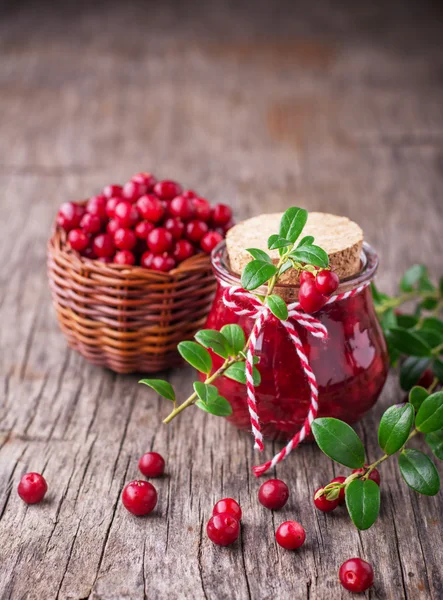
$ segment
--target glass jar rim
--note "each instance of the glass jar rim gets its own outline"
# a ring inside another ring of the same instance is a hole
[[[361,261],[361,268],[357,273],[345,278],[341,280],[338,288],[337,293],[341,293],[353,289],[374,278],[376,272],[379,264],[378,256],[373,247],[366,242],[363,242],[362,249],[360,257]],[[222,240],[214,249],[211,254],[211,259],[213,270],[217,278],[229,285],[236,286],[241,285],[241,280],[240,275],[232,271],[228,263],[226,244],[226,240]],[[276,289],[281,288],[282,290],[297,289],[300,285],[288,284],[277,284]],[[253,291],[256,293],[265,293],[265,289],[263,286]]]

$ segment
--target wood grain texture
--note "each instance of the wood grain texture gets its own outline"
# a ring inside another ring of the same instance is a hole
[[[220,420],[191,409],[169,427],[160,424],[167,409],[154,392],[136,384],[137,377],[119,376],[92,366],[67,349],[51,308],[45,272],[46,241],[56,208],[63,200],[81,198],[113,180],[122,181],[138,170],[151,169],[161,177],[176,178],[214,201],[232,202],[239,220],[264,211],[282,211],[294,202],[311,209],[345,215],[359,223],[382,256],[379,285],[392,292],[399,272],[414,261],[426,262],[435,276],[441,274],[443,153],[442,18],[436,2],[342,3],[244,2],[147,3],[134,1],[62,3],[51,11],[40,2],[4,2],[0,24],[0,183],[1,187],[0,314],[0,599],[159,599],[253,600],[350,598],[337,582],[337,569],[344,559],[360,554],[376,566],[376,583],[366,598],[436,600],[443,598],[442,494],[432,498],[419,497],[404,486],[393,460],[383,466],[382,512],[378,523],[369,531],[357,533],[344,513],[320,515],[308,500],[318,486],[336,475],[333,465],[311,444],[298,449],[276,472],[290,484],[291,500],[281,512],[269,513],[255,501],[259,483],[249,471],[256,462],[250,438]],[[124,483],[137,476],[138,455],[153,447],[167,458],[168,475],[158,482],[159,506],[149,518],[137,519],[127,513],[118,500]],[[240,540],[231,548],[219,549],[209,542],[203,530],[215,501],[226,494],[239,499],[245,516]],[[22,473],[40,470],[50,483],[48,497],[40,506],[26,507],[14,491]],[[383,409],[400,397],[393,378],[375,409],[357,426],[372,459],[377,456],[375,428]],[[303,552],[286,553],[273,542],[276,527],[290,517],[302,522],[308,533]],[[180,390],[191,389],[193,372],[185,369],[165,374]]]

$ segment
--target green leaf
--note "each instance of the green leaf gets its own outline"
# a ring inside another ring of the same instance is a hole
[[[392,308],[387,310],[382,314],[381,319],[381,324],[384,331],[388,330],[397,326],[397,318],[393,309]]]
[[[228,341],[220,331],[208,329],[204,329],[196,332],[195,338],[200,344],[206,348],[211,349],[214,353],[223,358],[227,359],[229,356],[229,345]]]
[[[282,237],[277,234],[274,234],[269,237],[268,242],[268,247],[270,250],[277,249],[285,247],[292,245],[292,242],[291,242],[283,237]]]
[[[350,516],[355,526],[360,530],[365,530],[371,527],[378,517],[380,506],[380,488],[375,482],[369,479],[365,480],[355,479],[346,487],[345,499],[347,508]]]
[[[280,268],[279,271],[279,275],[281,275],[291,268],[293,266],[291,260],[287,260]]]
[[[243,349],[246,343],[244,331],[239,325],[235,324],[229,324],[221,327],[221,332],[226,339],[231,356],[237,356]]]
[[[163,380],[157,379],[143,379],[137,382],[148,386],[155,390],[159,395],[165,398],[174,402],[176,399],[174,390],[172,386],[169,382]]]
[[[397,325],[401,328],[405,329],[409,329],[414,328],[417,324],[419,319],[416,317],[412,315],[402,314],[396,314]]]
[[[388,455],[394,454],[402,447],[408,438],[415,415],[413,406],[408,403],[390,406],[382,416],[379,427],[378,434],[378,440],[380,448]]]
[[[289,256],[295,260],[301,262],[324,268],[328,267],[329,263],[329,258],[327,253],[323,249],[318,246],[311,245],[309,246],[303,246],[292,251]]]
[[[440,381],[438,382],[443,382],[443,363],[442,361],[438,359],[434,359],[432,363],[432,369],[436,378]]]
[[[337,462],[352,469],[357,469],[364,466],[364,446],[354,430],[347,424],[335,418],[318,418],[313,421],[312,426],[312,432],[318,445],[323,452],[332,459]]]
[[[438,459],[443,460],[443,430],[439,430],[434,432],[426,434],[425,439],[433,453]]]
[[[403,390],[408,391],[418,382],[421,376],[430,363],[430,358],[407,357],[401,366],[400,371],[400,385]]]
[[[279,235],[293,243],[297,240],[306,224],[308,216],[308,212],[304,209],[296,207],[292,207],[286,210],[281,219],[280,226]]]
[[[246,377],[245,362],[235,362],[224,372],[224,376],[228,377],[228,378],[243,384],[246,384]],[[257,368],[253,366],[253,380],[254,386],[259,386],[261,382],[261,377],[259,372]]]
[[[193,387],[199,398],[199,399],[205,403],[208,403],[215,400],[218,397],[219,393],[217,388],[211,384],[207,384],[203,382],[194,382]]]
[[[424,357],[431,355],[431,349],[426,343],[413,332],[409,330],[398,328],[393,328],[388,331],[388,337],[394,348],[403,354],[406,354],[411,356]]]
[[[408,292],[413,290],[415,285],[426,275],[427,271],[425,266],[417,264],[412,266],[406,271],[401,280],[400,285],[400,289],[404,292]]]
[[[308,246],[312,245],[314,241],[314,237],[312,236],[306,236],[302,238],[302,240],[298,243],[297,247],[299,248],[302,246],[308,245]]]
[[[178,351],[184,359],[186,361],[200,372],[209,374],[212,368],[212,360],[209,352],[200,345],[192,341],[185,341],[179,343],[177,347]]]
[[[429,329],[421,329],[414,332],[417,337],[418,337],[432,349],[438,346],[443,343],[443,335],[437,331]]]
[[[226,399],[218,394],[218,390],[215,386],[201,382],[194,382],[194,388],[199,398],[199,400],[195,402],[196,406],[205,411],[216,416],[230,416],[232,413],[232,407]]]
[[[288,320],[288,311],[287,306],[283,299],[280,296],[272,294],[266,298],[266,303],[268,307],[269,307],[271,311],[278,319],[283,320]]]
[[[254,257],[252,258],[259,260],[272,264],[272,260],[270,256],[264,251],[260,249],[250,248],[245,250]]]
[[[440,479],[434,464],[426,455],[419,451],[414,449],[406,449],[399,455],[399,465],[401,474],[408,486],[423,495],[432,496],[438,493],[440,486]]]
[[[421,405],[417,413],[415,423],[417,429],[423,433],[430,433],[443,428],[443,392],[435,392],[426,398]]]
[[[428,317],[424,319],[423,320],[421,324],[421,329],[424,330],[431,330],[437,332],[442,336],[443,336],[443,321],[435,317]]]
[[[423,402],[429,395],[428,391],[424,388],[420,386],[414,386],[409,393],[409,401],[417,412],[421,406]]]
[[[373,298],[375,305],[379,305],[389,299],[389,296],[380,292],[373,282],[371,284],[371,289]]]
[[[252,290],[258,288],[270,279],[277,271],[276,266],[267,262],[260,260],[253,260],[246,265],[241,276],[241,281],[242,287],[246,290]]]

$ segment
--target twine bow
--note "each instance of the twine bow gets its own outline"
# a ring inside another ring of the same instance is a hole
[[[294,326],[293,320],[306,329],[313,336],[322,339],[328,339],[327,329],[320,321],[310,314],[304,312],[297,301],[288,305],[288,319],[280,321],[286,330],[295,348],[310,388],[310,404],[307,416],[301,428],[281,451],[271,460],[259,466],[253,467],[254,474],[258,477],[281,461],[310,434],[312,421],[316,418],[318,410],[318,387],[315,375],[310,365],[299,336]],[[245,366],[246,372],[247,401],[251,425],[255,443],[254,447],[260,451],[264,449],[263,437],[258,414],[253,376],[253,367],[256,344],[263,327],[266,323],[276,318],[268,307],[260,302],[257,297],[238,286],[233,286],[225,290],[223,297],[224,304],[239,316],[247,316],[255,320],[249,340],[246,356]],[[364,284],[350,291],[330,297],[326,304],[346,299],[360,293],[369,283]]]

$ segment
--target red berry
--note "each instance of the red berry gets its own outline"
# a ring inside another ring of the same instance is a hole
[[[34,504],[40,502],[47,492],[47,484],[44,478],[41,474],[33,472],[24,474],[18,485],[18,494],[23,501],[28,504]]]
[[[372,566],[367,562],[359,558],[352,558],[344,562],[339,569],[339,578],[341,583],[344,588],[352,592],[359,593],[366,590],[373,585],[374,575]]]
[[[161,476],[164,472],[165,462],[162,456],[155,452],[148,452],[143,455],[139,460],[138,467],[142,474],[147,477],[157,477]]]
[[[301,306],[306,313],[312,313],[316,312],[322,308],[327,301],[327,297],[322,295],[318,290],[315,284],[315,281],[311,279],[306,279],[300,286],[298,299]]]
[[[187,191],[183,191],[182,194],[185,198],[189,198],[192,199],[197,197],[197,194],[192,190],[185,190]]]
[[[148,221],[141,221],[136,225],[135,229],[135,233],[138,238],[144,240],[146,240],[149,233],[155,228],[154,224]]]
[[[323,270],[316,274],[315,283],[318,291],[325,296],[329,296],[335,292],[338,287],[339,283],[339,279],[336,273],[329,270]]]
[[[304,528],[297,522],[293,521],[288,521],[281,524],[278,528],[275,535],[277,543],[282,547],[288,550],[294,550],[302,546],[305,541],[306,535]]]
[[[195,217],[203,221],[209,221],[211,214],[211,207],[209,203],[206,199],[200,198],[193,198],[192,202],[194,209]]]
[[[198,220],[193,220],[188,222],[186,226],[186,237],[190,240],[194,242],[199,242],[208,231],[208,225],[204,221]]]
[[[113,238],[108,234],[99,234],[94,238],[93,243],[93,249],[98,258],[109,258],[113,256],[115,249]]]
[[[164,227],[172,234],[173,238],[177,240],[181,238],[183,234],[185,227],[184,223],[178,218],[168,218],[164,223]]]
[[[305,281],[310,280],[314,280],[315,278],[314,274],[309,271],[301,271],[299,278],[300,284],[301,284]]]
[[[194,255],[195,251],[193,245],[187,240],[178,240],[175,245],[173,252],[173,256],[178,263],[182,262],[187,259]]]
[[[368,478],[369,479],[373,480],[378,486],[380,486],[381,480],[380,474],[378,470],[377,469],[373,469],[370,474]],[[366,469],[365,468],[361,468],[359,469],[355,469],[351,472],[353,473],[364,473]]]
[[[135,182],[144,184],[146,187],[148,193],[153,188],[157,181],[155,177],[152,174],[144,172],[142,172],[135,175],[130,179]]]
[[[148,269],[152,268],[152,263],[154,256],[154,255],[151,251],[147,251],[142,254],[142,255],[140,259],[140,265],[145,268],[149,268]]]
[[[72,229],[79,227],[82,217],[84,213],[84,208],[81,206],[72,202],[65,202],[60,206],[59,211],[57,217],[57,224],[61,227],[68,232]]]
[[[147,241],[149,249],[156,254],[160,254],[168,251],[172,248],[173,242],[173,238],[171,233],[167,230],[165,228],[159,227],[150,232],[147,237]]]
[[[95,214],[85,213],[81,220],[80,225],[84,232],[88,234],[94,234],[98,233],[101,229],[101,220],[99,216]]]
[[[107,198],[103,195],[97,195],[99,196],[94,196],[89,199],[86,206],[86,210],[89,214],[94,215],[98,217],[102,220],[106,219],[107,213],[106,214]]]
[[[117,205],[118,204],[122,201],[122,197],[112,197],[107,201],[106,208],[106,214],[108,218],[114,218],[115,214],[115,209]]]
[[[74,229],[69,232],[68,237],[68,241],[71,247],[75,250],[79,252],[83,251],[88,247],[89,243],[89,238],[85,232],[80,229]]]
[[[114,197],[121,197],[123,189],[122,186],[115,184],[111,184],[104,187],[102,194],[108,199]]]
[[[177,183],[173,181],[163,180],[165,181],[160,181],[155,184],[154,189],[155,194],[161,199],[166,200],[171,200],[180,194],[182,190],[181,186]]]
[[[216,226],[222,226],[228,223],[232,217],[232,211],[230,207],[226,205],[222,204],[216,204],[212,209],[211,219],[213,224]]]
[[[168,255],[154,255],[152,261],[151,268],[158,271],[167,272],[173,269],[176,265],[174,258]]]
[[[114,234],[114,242],[115,246],[121,250],[131,250],[136,246],[137,238],[133,230],[125,228],[119,228]]]
[[[339,498],[332,500],[328,500],[325,495],[320,496],[317,498],[315,498],[315,493],[324,488],[320,488],[316,490],[314,495],[314,504],[316,508],[323,512],[330,512],[334,510],[338,506],[339,502]]]
[[[235,222],[231,219],[228,223],[223,226],[222,229],[223,235],[227,235],[226,234],[235,224]]]
[[[426,369],[420,378],[416,385],[426,388],[430,387],[432,385],[434,378],[434,374],[432,370],[430,369]]]
[[[204,235],[200,243],[201,249],[209,255],[215,247],[223,240],[223,236],[219,233],[214,231],[210,231]]]
[[[189,220],[193,218],[194,214],[194,207],[192,199],[186,198],[182,195],[177,195],[179,196],[174,197],[169,206],[169,211],[172,216],[178,217],[184,220]]]
[[[105,257],[99,257],[98,260],[99,261],[105,264],[109,264],[113,262],[113,257],[111,256],[107,256]]]
[[[340,505],[345,503],[345,489],[346,488],[342,487],[339,492],[338,500]],[[345,482],[346,478],[342,476],[340,476],[335,478],[330,482],[332,483],[336,482],[337,483],[343,484]]]
[[[277,510],[283,507],[287,502],[289,495],[289,490],[286,484],[282,481],[278,479],[270,479],[261,485],[258,494],[258,498],[260,503],[267,508],[273,510]]]
[[[207,534],[210,540],[216,545],[225,546],[229,545],[236,541],[239,535],[240,529],[239,521],[229,513],[222,513],[221,514],[217,514],[211,517],[207,524]]]
[[[88,246],[84,251],[82,251],[81,255],[86,258],[92,259],[96,259],[97,257],[94,251],[92,246]]]
[[[157,493],[155,488],[151,483],[140,480],[131,482],[126,485],[122,493],[122,500],[123,504],[128,511],[137,516],[141,516],[149,514],[155,507],[157,503]]]
[[[115,254],[113,261],[114,263],[122,265],[134,265],[136,260],[134,255],[131,251],[127,250],[121,250]]]
[[[141,197],[137,200],[137,207],[143,219],[156,223],[160,221],[165,213],[165,209],[163,204],[154,194],[148,194]]]
[[[112,219],[107,223],[106,228],[107,233],[108,233],[113,236],[115,233],[120,227],[120,223],[116,219]]]
[[[115,208],[114,214],[114,218],[120,223],[121,227],[129,228],[134,227],[139,219],[139,214],[137,208],[133,205],[127,200],[123,200],[118,203]]]
[[[143,183],[132,180],[129,180],[123,187],[122,196],[129,201],[133,203],[135,202],[143,195],[147,192],[147,186]]]
[[[239,505],[234,499],[230,498],[225,498],[218,501],[215,505],[212,512],[213,516],[219,514],[226,513],[234,517],[239,521],[241,520],[242,516],[242,511]]]

